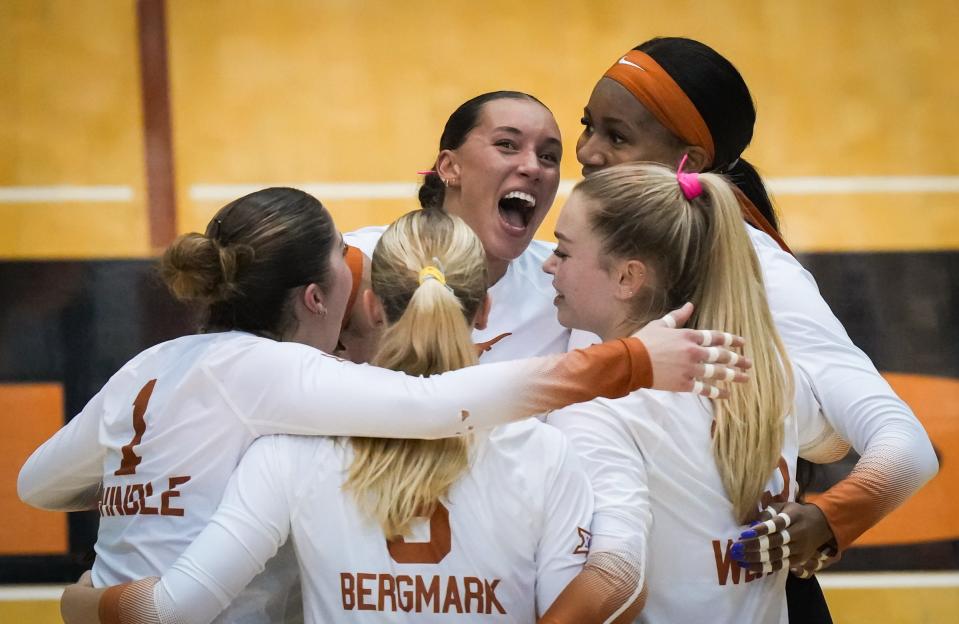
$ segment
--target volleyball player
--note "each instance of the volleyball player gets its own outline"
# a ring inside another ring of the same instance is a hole
[[[463,103],[448,118],[441,136],[435,165],[425,176],[418,198],[424,208],[437,208],[460,217],[477,233],[486,251],[491,309],[487,325],[474,331],[474,340],[482,350],[481,364],[567,351],[570,343],[570,330],[559,325],[552,305],[552,282],[540,268],[551,253],[554,245],[532,239],[552,204],[559,186],[559,163],[563,154],[559,130],[552,113],[532,95],[513,91],[497,91],[479,95]],[[346,234],[345,239],[369,257],[385,227],[377,225]],[[345,332],[342,339],[348,353],[352,342],[367,335],[368,319],[357,318],[353,332]],[[713,333],[714,344],[720,344],[719,333]],[[691,390],[693,379],[679,390]],[[362,309],[354,306],[354,314],[363,315]],[[697,386],[708,395],[709,387]]]
[[[619,58],[596,84],[584,111],[584,130],[577,144],[577,156],[586,177],[603,168],[625,162],[652,161],[673,166],[688,154],[690,170],[722,173],[737,185],[750,238],[760,261],[772,317],[793,362],[805,370],[830,424],[862,455],[852,473],[811,504],[788,503],[776,506],[791,517],[792,563],[798,575],[806,576],[823,565],[828,553],[847,549],[861,534],[902,503],[938,472],[938,462],[926,433],[909,408],[894,393],[865,354],[854,345],[821,296],[812,276],[794,259],[778,233],[776,215],[758,173],[741,155],[753,136],[755,110],[751,94],[735,66],[711,48],[691,39],[671,37],[649,40]],[[790,579],[798,593],[796,620],[829,621],[819,587],[804,588]],[[749,551],[759,547],[755,537],[744,542]],[[821,607],[817,614],[807,609],[816,599]],[[751,563],[753,572],[762,567]]]
[[[691,299],[699,303],[692,323],[705,327],[720,322],[743,335],[754,365],[750,383],[733,387],[730,399],[716,403],[693,395],[637,391],[622,399],[592,401],[552,413],[548,420],[567,434],[590,475],[595,497],[591,547],[587,566],[542,620],[549,623],[627,622],[639,615],[642,622],[787,622],[784,565],[761,564],[759,573],[743,570],[734,562],[733,545],[743,524],[754,520],[766,504],[796,500],[795,466],[798,455],[831,462],[848,449],[821,415],[815,395],[798,366],[794,371],[767,306],[758,260],[742,221],[739,203],[729,185],[718,175],[677,174],[655,164],[627,164],[597,172],[577,185],[556,223],[557,249],[543,269],[553,277],[559,321],[566,326],[590,331],[607,340],[628,334],[677,300]],[[788,530],[775,554],[789,556]]]

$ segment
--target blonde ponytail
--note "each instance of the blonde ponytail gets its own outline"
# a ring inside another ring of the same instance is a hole
[[[727,182],[713,173],[698,176],[708,198],[706,209],[712,211],[712,233],[703,274],[695,299],[698,303],[695,325],[701,328],[721,328],[746,338],[745,354],[752,359],[751,380],[745,384],[730,384],[728,399],[713,401],[715,423],[712,442],[713,451],[726,491],[732,501],[736,518],[744,523],[752,515],[781,454],[784,430],[784,419],[793,402],[794,388],[791,364],[769,310],[760,266],[743,223],[740,205]]]
[[[589,223],[603,241],[603,252],[613,258],[640,258],[649,269],[649,279],[633,300],[633,320],[638,326],[691,300],[697,308],[687,327],[724,330],[746,338],[745,354],[753,360],[750,382],[729,385],[730,398],[714,401],[713,453],[736,518],[741,522],[753,515],[781,453],[785,416],[791,407],[794,391],[790,362],[769,312],[761,270],[742,220],[740,207],[727,181],[715,174],[698,175],[705,192],[691,201],[683,195],[674,172],[660,165],[634,163],[608,168],[585,179],[573,191],[593,200]]]
[[[427,376],[476,364],[477,356],[469,329],[486,296],[485,256],[480,241],[462,220],[437,210],[426,209],[404,215],[388,228],[377,245],[372,261],[371,276],[372,288],[383,304],[388,324],[372,363],[381,367]],[[355,454],[343,489],[351,491],[360,508],[379,523],[388,539],[404,535],[414,518],[430,514],[439,500],[468,468],[469,439],[460,438],[437,440],[412,440],[356,438],[350,440]],[[432,266],[446,279],[420,278],[421,270]]]

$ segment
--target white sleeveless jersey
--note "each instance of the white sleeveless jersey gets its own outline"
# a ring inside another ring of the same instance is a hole
[[[278,436],[258,440],[244,456],[211,523],[162,579],[156,590],[161,613],[170,609],[185,623],[206,622],[241,589],[286,538],[291,537],[301,569],[306,622],[449,622],[454,621],[533,622],[580,570],[586,558],[592,502],[588,480],[562,433],[535,420],[502,427],[474,442],[470,470],[452,488],[430,519],[420,519],[407,539],[387,542],[377,524],[361,513],[342,485],[353,454],[348,440]]]
[[[620,400],[595,400],[551,413],[547,421],[565,432],[591,478],[595,497],[591,557],[604,552],[615,553],[627,561],[631,569],[621,571],[637,584],[634,599],[644,587],[648,594],[639,622],[787,622],[785,595],[786,570],[764,576],[741,570],[729,554],[743,528],[735,518],[711,450],[712,409],[710,400],[690,394],[638,391]],[[818,405],[803,374],[796,374],[797,389],[794,409],[785,421],[782,456],[763,497],[766,503],[793,501],[796,494],[795,467],[798,453],[813,455],[835,442],[832,430],[819,411]]]
[[[481,356],[481,363],[511,360],[566,351],[570,341],[570,331],[559,324],[552,301],[555,296],[551,276],[542,271],[543,263],[553,251],[555,244],[534,240],[521,255],[510,263],[505,274],[488,292],[492,302],[487,329],[473,331],[473,340],[478,344],[487,344],[495,340]],[[344,235],[346,242],[358,248],[371,259],[376,245],[386,226],[376,226],[361,229]],[[575,345],[584,346],[600,340],[596,339]]]

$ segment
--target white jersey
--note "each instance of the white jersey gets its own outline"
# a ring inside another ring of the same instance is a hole
[[[486,330],[473,330],[474,343],[491,345],[481,356],[481,363],[511,360],[566,351],[570,342],[570,331],[559,324],[552,301],[555,295],[551,277],[542,270],[543,263],[553,251],[555,244],[534,240],[521,255],[510,263],[504,276],[488,290],[492,303]],[[357,247],[371,259],[376,245],[386,226],[364,228],[344,235],[347,244]],[[582,347],[598,340],[575,344]]]
[[[292,538],[303,580],[304,609],[306,622],[443,622],[476,619],[494,622],[533,622],[581,569],[587,555],[592,498],[587,478],[561,432],[535,420],[496,429],[490,436],[477,436],[468,472],[456,482],[431,518],[420,520],[408,538],[387,542],[378,524],[363,514],[342,486],[353,454],[348,440],[278,436],[258,440],[244,456],[211,523],[171,569],[164,574],[154,593],[160,613],[175,613],[181,624],[208,622],[251,577],[288,537]]]
[[[850,443],[861,456],[851,475],[815,500],[824,513],[841,549],[847,548],[856,538],[903,502],[937,473],[938,461],[927,434],[908,406],[895,394],[865,353],[855,346],[822,297],[814,279],[791,254],[784,252],[770,236],[752,227],[747,228],[762,269],[767,298],[774,322],[793,364],[804,370],[826,417],[841,437]]]
[[[255,437],[276,433],[411,438],[433,438],[467,434],[596,396],[605,384],[614,397],[641,385],[642,347],[638,341],[607,345],[594,351],[468,368],[426,378],[413,377],[394,371],[345,362],[303,344],[269,340],[239,331],[182,337],[147,349],[122,367],[76,417],[32,454],[18,476],[18,494],[27,504],[60,511],[99,508],[100,522],[92,582],[100,587],[154,575],[168,568],[202,530],[216,509],[233,469]]]
[[[592,481],[595,499],[590,558],[611,552],[629,564],[618,571],[635,583],[634,600],[643,589],[648,593],[640,622],[728,622],[787,623],[785,593],[786,569],[766,576],[742,570],[734,563],[729,551],[743,529],[735,517],[711,450],[712,403],[707,399],[689,394],[639,391],[619,400],[597,400],[552,413],[547,421],[565,432],[579,455]],[[832,449],[835,439],[831,428],[821,415],[811,389],[801,374],[796,375],[797,390],[794,408],[785,421],[782,457],[763,498],[763,503],[795,501],[797,454],[822,454],[824,445]]]

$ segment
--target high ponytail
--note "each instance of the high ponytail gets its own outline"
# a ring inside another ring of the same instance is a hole
[[[633,320],[638,326],[661,316],[685,301],[692,301],[697,309],[687,326],[694,328],[720,328],[746,338],[745,354],[753,360],[750,383],[729,385],[730,398],[714,402],[713,453],[736,518],[742,522],[754,514],[766,483],[777,465],[783,442],[783,424],[794,394],[791,367],[782,342],[774,326],[766,299],[761,270],[743,223],[739,204],[729,184],[719,174],[699,174],[704,193],[689,201],[678,186],[675,172],[662,166],[636,163],[607,168],[580,182],[573,190],[594,201],[589,224],[601,237],[603,253],[614,258],[638,258],[647,265],[648,281],[633,298]]]
[[[371,363],[381,367],[427,376],[476,364],[478,359],[470,328],[486,297],[486,263],[481,242],[462,220],[438,210],[422,210],[405,215],[392,224],[382,236],[374,252],[371,271],[372,290],[382,302],[387,322],[378,350]],[[439,500],[468,468],[469,440],[464,438],[428,440],[354,438],[350,442],[355,453],[344,488],[351,491],[361,510],[377,521],[388,538],[404,535],[414,518],[430,514]],[[428,267],[432,276],[420,279],[421,272]]]
[[[701,278],[693,300],[697,305],[695,327],[721,327],[746,339],[746,355],[753,360],[750,384],[730,384],[728,399],[714,402],[713,452],[727,493],[731,499],[737,519],[744,522],[752,515],[781,454],[785,417],[791,408],[794,393],[792,369],[784,346],[774,325],[768,305],[760,266],[743,224],[739,203],[726,181],[714,174],[705,174],[698,177],[705,190],[703,210],[711,211],[712,230]]]

